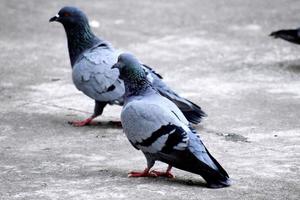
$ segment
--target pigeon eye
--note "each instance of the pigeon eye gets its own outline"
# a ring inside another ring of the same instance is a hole
[[[64,12],[64,17],[68,17],[72,15],[71,14],[66,12],[65,14]]]

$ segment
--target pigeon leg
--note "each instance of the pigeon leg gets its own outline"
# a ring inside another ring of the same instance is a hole
[[[170,178],[175,178],[175,177],[171,172],[172,167],[170,164],[165,172],[162,172],[153,170],[150,172],[156,174],[156,176],[158,176]]]
[[[144,171],[140,172],[133,171],[128,173],[128,177],[157,177],[157,175],[149,171],[151,170],[147,167]]]
[[[95,117],[92,115],[92,116],[84,120],[80,121],[71,121],[68,123],[74,126],[79,127],[85,126],[90,124]]]
[[[79,127],[85,126],[91,124],[92,120],[97,117],[101,115],[103,112],[104,108],[107,104],[107,102],[103,102],[95,101],[95,103],[94,112],[92,116],[84,120],[80,121],[71,121],[68,123],[74,126]]]

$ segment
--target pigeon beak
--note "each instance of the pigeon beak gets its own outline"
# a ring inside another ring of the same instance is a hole
[[[58,14],[53,17],[49,19],[49,23],[50,22],[58,21],[60,16]]]
[[[115,64],[110,68],[113,69],[120,69],[120,63],[117,63]]]

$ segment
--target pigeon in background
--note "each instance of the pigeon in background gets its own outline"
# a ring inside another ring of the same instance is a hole
[[[95,100],[94,112],[92,116],[82,121],[69,122],[76,126],[83,126],[89,124],[93,119],[102,114],[104,107],[108,104],[123,105],[124,86],[123,81],[119,79],[119,71],[116,69],[111,69],[111,66],[118,61],[117,60],[119,53],[106,41],[96,36],[92,31],[89,25],[87,16],[79,9],[74,7],[63,7],[56,16],[53,17],[48,21],[53,22],[60,22],[64,27],[67,37],[69,54],[72,68],[72,75],[73,81],[77,89],[81,91],[86,95]],[[201,119],[206,116],[199,106],[186,99],[179,96],[173,91],[162,81],[162,77],[149,67],[143,64],[143,69],[147,75],[148,80],[152,83],[154,88],[162,95],[174,102],[184,114],[187,119],[192,123],[196,124],[200,123]]]
[[[276,31],[271,33],[270,36],[276,38],[274,39],[279,38],[280,38],[287,41],[292,42],[290,43],[300,44],[300,28],[296,29],[282,30],[280,30]]]
[[[195,129],[191,127],[183,114],[174,103],[159,94],[148,80],[145,72],[137,59],[130,54],[123,53],[119,56],[118,61],[112,68],[120,70],[120,78],[124,81],[125,85],[124,105],[121,115],[121,122],[125,133],[128,139],[133,146],[144,153],[147,161],[147,166],[144,171],[138,172],[130,172],[129,177],[142,177],[157,176],[174,177],[171,173],[171,168],[174,167],[190,172],[201,175],[207,183],[207,187],[216,188],[225,187],[230,185],[230,180],[228,174],[216,160],[208,151],[201,140]],[[161,161],[169,165],[165,172],[154,171],[150,171],[156,161]]]

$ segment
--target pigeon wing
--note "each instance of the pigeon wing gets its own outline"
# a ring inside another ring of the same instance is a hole
[[[112,50],[102,46],[89,50],[83,54],[81,58],[76,62],[73,68],[73,82],[77,88],[88,96],[96,100],[101,101],[112,101],[118,99],[122,97],[125,91],[123,81],[119,79],[119,71],[116,69],[111,69],[111,66],[117,61],[117,57]]]
[[[127,104],[123,109],[121,116],[123,127],[126,134],[130,142],[136,147],[141,150],[145,153],[156,153],[164,149],[173,149],[171,148],[180,149],[187,147],[187,137],[184,130],[183,132],[180,128],[177,128],[182,124],[186,123],[179,120],[178,117],[181,117],[180,112],[177,117],[174,113],[178,110],[172,110],[164,107],[164,102],[161,102],[161,105],[156,105],[150,101],[136,100]]]

